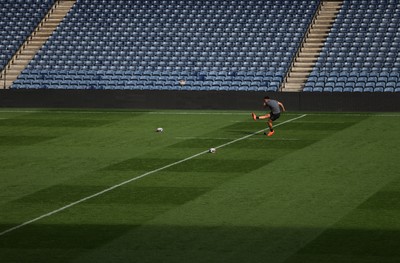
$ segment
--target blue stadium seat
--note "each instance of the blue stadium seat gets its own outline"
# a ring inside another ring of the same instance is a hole
[[[96,0],[81,0],[76,3],[71,11],[41,51],[41,58],[35,58],[27,68],[32,69],[48,70],[53,69],[91,71],[99,70],[165,72],[174,71],[203,72],[273,72],[277,78],[268,80],[268,89],[278,89],[289,67],[292,57],[295,53],[318,5],[321,0],[301,1],[288,1],[283,4],[280,0],[257,1],[240,1],[241,8],[237,8],[237,0],[229,0],[223,1],[211,0],[205,5],[199,1],[169,1],[160,5],[158,0],[153,2],[133,1],[128,2]],[[160,89],[171,88],[166,82],[162,85],[162,80],[154,79],[151,74],[142,74],[144,83],[137,84],[124,80],[122,75],[111,80],[101,78],[89,83],[71,79],[75,86],[81,85],[85,88],[96,86],[110,88],[153,88],[152,84]],[[188,89],[225,89],[229,86],[233,89],[260,89],[261,80],[253,74],[237,85],[231,85],[227,76],[221,76],[205,80],[210,82],[198,83],[183,86]],[[153,12],[147,12],[150,5]],[[171,19],[172,15],[181,19]]]
[[[384,83],[389,82],[389,72],[399,72],[400,68],[400,45],[398,45],[400,39],[399,16],[397,0],[390,4],[382,4],[382,1],[375,1],[361,0],[356,4],[349,0],[345,0],[324,46],[313,70],[316,72],[328,71],[327,72],[339,71],[350,74],[354,71],[361,72],[360,76],[352,76],[348,75],[347,82],[354,82],[353,91],[360,92],[364,91],[369,92],[373,91],[379,92],[384,91],[386,87]],[[333,90],[343,88],[343,82],[336,81]],[[393,87],[393,82],[397,83],[399,79],[391,78],[391,87],[385,90],[389,92]],[[350,90],[352,87],[346,84],[344,90]]]

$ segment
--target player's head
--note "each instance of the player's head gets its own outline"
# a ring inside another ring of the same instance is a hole
[[[270,97],[269,96],[265,96],[264,99],[264,101],[266,101],[270,100]]]

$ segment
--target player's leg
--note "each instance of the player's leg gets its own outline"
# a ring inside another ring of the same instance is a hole
[[[269,113],[264,115],[258,116],[256,114],[252,113],[252,117],[254,120],[261,119],[265,119],[270,118],[270,114]]]
[[[269,131],[268,133],[266,132],[263,133],[268,136],[272,136],[274,133],[273,124],[273,120],[271,118],[267,121],[268,129],[269,127]]]
[[[269,132],[267,135],[268,136],[272,136],[274,133],[273,124],[273,120],[271,119],[269,119],[267,123],[270,131]]]
[[[270,117],[267,123],[270,131],[269,132],[269,133],[265,135],[270,136],[272,136],[274,133],[273,125],[273,121],[277,120],[280,116],[280,113],[276,114],[272,114],[271,112]]]

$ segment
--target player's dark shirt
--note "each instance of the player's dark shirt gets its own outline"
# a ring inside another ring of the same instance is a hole
[[[269,100],[266,104],[270,109],[273,114],[277,114],[281,112],[278,102],[275,100],[271,100],[273,99]]]

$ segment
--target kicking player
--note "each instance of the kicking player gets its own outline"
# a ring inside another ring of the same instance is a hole
[[[274,133],[273,125],[273,121],[274,121],[280,117],[281,109],[283,110],[281,111],[285,111],[285,109],[284,105],[280,102],[269,98],[269,96],[265,96],[264,98],[264,102],[263,104],[264,108],[269,107],[270,111],[271,112],[264,115],[258,116],[254,113],[252,113],[252,117],[254,120],[263,119],[268,119],[268,122],[267,122],[269,129],[270,130],[268,134],[264,133],[268,136],[272,136]]]

